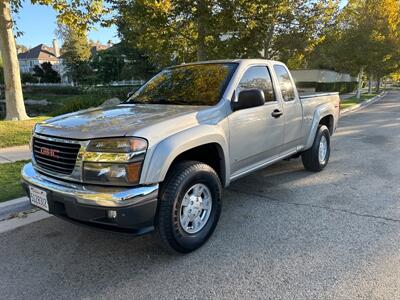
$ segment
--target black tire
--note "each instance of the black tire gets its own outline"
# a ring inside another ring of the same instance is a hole
[[[302,153],[302,161],[305,168],[306,169],[313,172],[318,172],[323,170],[327,165],[329,161],[330,153],[330,134],[329,129],[323,125],[318,128],[312,147],[306,151]],[[324,161],[320,161],[319,156],[320,142],[323,137],[325,137],[327,144],[327,149]]]
[[[221,206],[222,186],[219,178],[214,169],[204,163],[193,161],[185,161],[173,166],[162,186],[160,191],[158,209],[156,217],[156,234],[162,245],[169,252],[188,253],[197,249],[206,242],[213,232],[218,222],[221,211]],[[208,219],[202,229],[198,233],[190,234],[184,230],[180,223],[181,211],[181,206],[184,196],[195,184],[202,184],[206,186],[211,194],[212,204]]]

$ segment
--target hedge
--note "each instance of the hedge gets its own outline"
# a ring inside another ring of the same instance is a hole
[[[334,82],[332,83],[317,83],[316,86],[316,92],[331,92],[348,93],[353,92],[357,87],[358,82]]]
[[[27,86],[23,86],[23,91],[32,94],[41,95],[45,94],[64,95],[78,95],[83,93],[83,89],[77,87],[71,86],[35,86],[25,85]]]
[[[300,89],[303,88],[316,88],[317,84],[317,82],[296,82],[296,87]]]
[[[311,88],[315,88],[316,92],[334,92],[345,93],[349,93],[353,91],[357,88],[357,82],[332,82],[328,83],[310,82],[296,82],[296,85],[298,89]]]

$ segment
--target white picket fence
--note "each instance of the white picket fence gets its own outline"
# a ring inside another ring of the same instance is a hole
[[[146,82],[143,80],[124,80],[120,81],[116,81],[112,82],[109,84],[98,84],[95,86],[140,86],[142,85]],[[72,83],[26,83],[23,85],[28,86],[48,87],[67,87],[74,86],[74,84]]]
[[[74,86],[73,83],[25,83],[24,86],[30,86],[47,87],[67,87]]]

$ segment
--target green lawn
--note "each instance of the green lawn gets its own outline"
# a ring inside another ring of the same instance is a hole
[[[356,99],[356,97],[354,96],[345,100],[341,101],[340,105],[340,109],[344,109],[349,108],[364,101],[368,100],[378,95],[376,93],[372,93],[370,94],[362,94],[360,100]]]
[[[40,117],[33,117],[32,119],[24,121],[8,121],[0,120],[0,148],[28,144],[29,142],[33,126],[37,123],[47,119],[51,116],[55,116],[91,107],[95,107],[107,100],[107,96],[101,95],[97,96],[94,94],[72,95],[56,95],[45,94],[41,95],[31,95],[27,97],[27,99],[40,100],[44,99],[48,100],[50,104],[46,106],[34,105],[36,106],[28,105],[26,106],[29,115],[40,115]]]
[[[0,185],[1,189],[0,196],[0,203],[5,201],[10,200],[21,197],[25,195],[25,193],[21,186],[20,182],[21,176],[20,174],[22,166],[29,161],[18,161],[20,162],[0,164]]]
[[[2,148],[19,145],[23,145],[28,144],[31,136],[33,126],[37,123],[44,120],[49,117],[37,117],[29,120],[21,121],[3,121],[5,120],[0,121],[0,148]]]

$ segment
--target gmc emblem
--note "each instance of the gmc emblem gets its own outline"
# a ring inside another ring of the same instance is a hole
[[[44,147],[40,147],[40,154],[42,154],[42,155],[54,158],[58,158],[57,159],[59,158],[58,152],[59,154],[59,150],[51,149]]]

